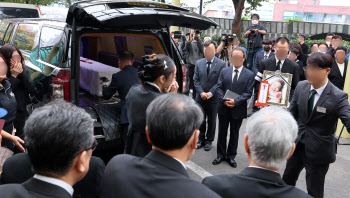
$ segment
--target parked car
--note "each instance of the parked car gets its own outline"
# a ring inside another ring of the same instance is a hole
[[[170,26],[179,26],[203,30],[218,24],[207,18],[182,8],[166,4],[151,2],[88,1],[82,1],[72,5],[69,9],[66,21],[47,19],[5,19],[0,22],[0,45],[11,43],[19,47],[25,57],[25,64],[36,87],[36,94],[32,97],[37,107],[55,99],[63,99],[84,108],[95,120],[95,137],[99,140],[99,145],[94,154],[100,156],[106,161],[118,152],[122,152],[122,148],[116,149],[115,147],[119,141],[119,129],[120,101],[117,94],[109,100],[103,99],[102,94],[101,77],[105,77],[111,80],[112,74],[118,71],[118,53],[124,50],[129,50],[135,54],[134,67],[142,65],[142,55],[155,53],[166,54],[174,60],[178,71],[176,78],[179,83],[179,92],[188,93],[187,71],[179,52],[170,34]]]
[[[41,11],[39,7],[40,6],[37,6],[29,4],[11,3],[0,3],[0,19],[11,18],[40,18],[41,16]]]

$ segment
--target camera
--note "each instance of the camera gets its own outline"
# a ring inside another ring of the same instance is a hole
[[[225,47],[229,46],[228,45],[228,43],[232,43],[234,39],[233,35],[231,34],[222,33],[221,38],[220,37],[221,41],[225,41]],[[225,39],[222,39],[222,37],[225,37]]]
[[[253,38],[254,37],[257,35],[255,31],[252,29],[250,30],[250,34]]]
[[[177,39],[181,39],[182,37],[182,32],[180,31],[175,31],[174,34],[174,38]]]

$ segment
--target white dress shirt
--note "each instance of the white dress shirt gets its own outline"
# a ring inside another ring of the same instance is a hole
[[[268,59],[271,53],[271,49],[270,51],[267,55],[265,51],[264,53],[264,58],[265,60],[265,55]]]
[[[238,80],[243,68],[243,66],[242,66],[236,70],[238,70],[237,76],[238,74],[237,79]],[[236,69],[233,65],[232,76],[232,83],[234,78],[234,77],[236,73],[235,72]]]
[[[72,196],[73,196],[74,188],[73,190],[72,186],[65,182],[61,180],[50,177],[40,175],[36,174],[35,173],[34,178],[42,181],[48,183],[58,186],[64,189]]]
[[[269,169],[261,167],[255,166],[249,166],[249,167],[253,168],[264,169],[262,170],[267,170],[275,172],[279,174],[279,172]]]
[[[342,77],[344,76],[345,63],[342,64],[338,63],[337,64],[339,69]]]
[[[278,60],[277,57],[275,57],[276,61],[276,65],[275,66],[277,67],[278,62],[281,61],[280,68],[281,71],[282,69],[282,67],[285,61],[285,59],[283,60]]]
[[[326,87],[328,83],[328,79],[327,82],[327,83],[323,86],[317,89],[316,89],[311,85],[310,93],[309,94],[309,99],[311,95],[311,91],[315,89],[316,91],[316,95],[315,93],[313,108],[314,108],[321,95]]]
[[[158,89],[161,94],[162,92],[158,86],[154,83],[146,81],[145,84],[148,84]]]
[[[180,163],[185,169],[187,169],[186,165],[181,161],[178,159],[174,157],[172,158],[174,159]]]

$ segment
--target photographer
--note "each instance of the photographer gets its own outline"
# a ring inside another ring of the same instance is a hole
[[[232,49],[237,48],[235,47],[240,47],[244,49],[247,54],[247,49],[241,46],[238,37],[235,36],[237,35],[229,35],[224,33],[220,39],[219,41],[220,45],[218,47],[216,52],[219,56],[219,58],[223,60],[228,64],[226,65],[230,66],[230,60],[229,60]]]
[[[197,30],[191,29],[191,32],[189,38],[186,43],[186,49],[187,53],[186,62],[188,66],[188,73],[190,81],[190,89],[194,90],[193,91],[192,95],[194,99],[196,96],[196,92],[193,81],[194,71],[195,65],[198,60],[203,58],[204,56],[203,47],[204,49],[202,41],[200,40],[200,36],[201,32]]]
[[[186,36],[185,36],[183,31],[172,31],[171,34],[172,37],[175,43],[175,44],[179,50],[181,56],[184,60],[186,54],[186,50],[185,46],[186,42]],[[180,39],[183,41],[179,42],[179,40]]]
[[[259,23],[259,15],[257,14],[252,14],[251,19],[253,25],[247,28],[245,33],[244,36],[249,39],[247,41],[248,53],[247,66],[251,71],[253,68],[254,62],[257,52],[261,51],[262,49],[262,43],[263,37],[267,32],[266,28],[264,26],[258,25]]]

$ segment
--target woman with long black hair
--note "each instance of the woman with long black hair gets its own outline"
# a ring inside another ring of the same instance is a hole
[[[21,52],[17,46],[10,44],[4,44],[0,49],[0,53],[5,59],[7,65],[10,66],[7,74],[8,80],[11,84],[11,87],[16,99],[17,103],[17,107],[16,118],[13,123],[16,131],[15,135],[22,139],[24,138],[23,131],[25,121],[29,115],[27,109],[27,105],[31,103],[30,95],[33,95],[34,89],[34,85],[30,77],[26,67],[24,65],[24,59]],[[15,149],[15,154],[19,151]]]
[[[146,122],[146,110],[148,106],[156,97],[165,93],[173,92],[177,92],[179,87],[176,81],[176,74],[177,70],[174,61],[168,56],[161,54],[155,54],[143,57],[143,65],[139,68],[139,72],[138,74],[142,85],[135,85],[130,89],[126,98],[127,108],[127,112],[129,123],[129,127],[126,147],[124,152],[135,156],[143,157],[149,153],[152,149],[152,145],[148,142],[145,130]]]

